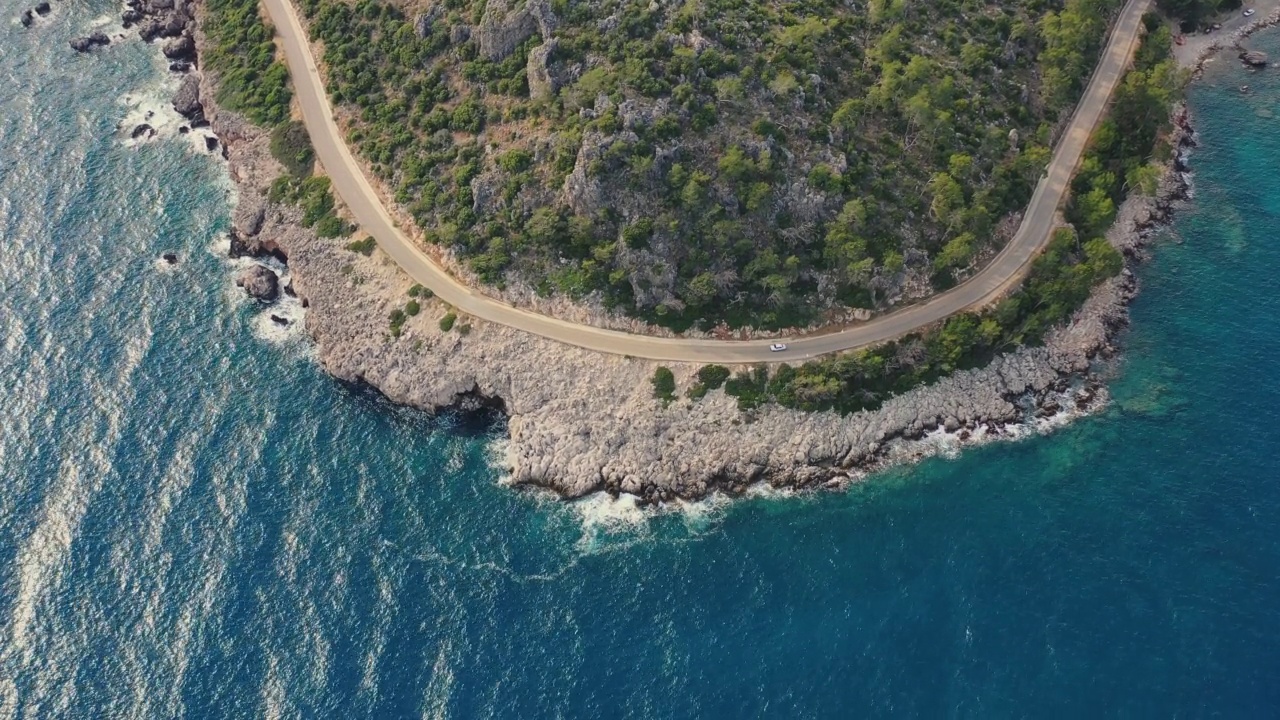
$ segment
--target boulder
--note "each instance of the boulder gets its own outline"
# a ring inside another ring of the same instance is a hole
[[[269,303],[275,301],[279,294],[279,285],[278,276],[271,270],[261,265],[254,265],[239,275],[236,280],[236,285],[243,288],[250,296],[263,303]]]
[[[187,31],[190,20],[185,14],[175,12],[168,16],[160,29],[160,36],[168,38],[178,37]]]
[[[144,19],[144,15],[138,10],[133,8],[129,8],[121,15],[122,24],[125,29],[128,29]]]
[[[41,16],[47,16],[51,11],[51,7],[49,2],[41,2],[36,5],[34,9],[36,13]]]
[[[193,124],[203,119],[203,107],[200,101],[199,79],[193,75],[188,75],[184,79],[174,97],[173,102],[174,109],[181,115],[193,121]]]
[[[70,41],[70,45],[75,51],[83,53],[87,52],[98,46],[104,46],[109,44],[110,40],[108,36],[101,32],[95,32],[87,36],[74,38]]]
[[[177,73],[188,73],[192,68],[192,63],[185,61],[171,62],[168,68],[170,72]]]
[[[148,138],[153,137],[155,133],[154,128],[148,124],[144,123],[136,126],[132,131],[130,135],[131,139],[137,139],[144,136]]]
[[[33,14],[31,10],[25,10],[20,17],[20,23],[24,28],[28,28],[32,25],[34,18]]]
[[[1254,67],[1265,67],[1268,62],[1268,56],[1263,52],[1254,50],[1242,52],[1239,57],[1247,65]]]
[[[206,136],[205,138],[206,150],[211,153],[219,147],[219,143],[218,139],[214,136]]]
[[[265,219],[265,206],[259,203],[255,203],[247,199],[237,203],[232,220],[234,229],[238,235],[248,238],[257,236],[262,229]]]
[[[165,262],[170,265],[175,265],[178,261],[178,257],[176,253],[170,252],[166,252],[161,256]]]
[[[174,60],[189,60],[195,57],[195,44],[193,39],[188,35],[182,35],[166,42],[162,48],[162,52],[167,59]]]
[[[287,326],[290,324],[289,320],[280,316],[275,314],[270,314],[270,320],[277,325],[282,326]]]

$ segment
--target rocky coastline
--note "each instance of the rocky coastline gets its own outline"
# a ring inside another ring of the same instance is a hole
[[[219,138],[238,195],[230,234],[233,255],[272,256],[288,262],[293,285],[282,290],[299,295],[307,309],[305,324],[323,368],[339,379],[372,387],[393,401],[428,410],[498,408],[508,417],[504,462],[511,485],[545,488],[570,499],[598,492],[634,494],[642,503],[700,499],[714,493],[739,494],[756,485],[800,489],[843,486],[887,465],[916,460],[946,448],[1023,435],[1027,430],[1098,410],[1109,400],[1097,362],[1116,355],[1115,339],[1128,322],[1128,304],[1139,290],[1132,268],[1188,191],[1184,153],[1195,141],[1185,108],[1176,109],[1173,143],[1178,149],[1154,197],[1133,196],[1123,204],[1108,239],[1124,253],[1126,266],[1119,276],[1100,285],[1068,324],[1052,332],[1043,347],[1022,348],[1001,356],[984,368],[964,371],[888,400],[879,409],[847,415],[799,412],[772,405],[745,413],[720,389],[694,402],[681,395],[693,382],[697,365],[671,365],[681,397],[668,405],[654,398],[650,381],[657,363],[589,352],[465,317],[443,322],[453,311],[435,299],[413,299],[418,310],[403,319],[394,338],[386,319],[409,303],[413,282],[379,251],[366,255],[346,249],[346,241],[322,239],[301,226],[298,209],[268,202],[265,190],[282,169],[270,153],[268,132],[213,104],[217,79],[192,67],[179,101],[191,113],[195,107]],[[190,34],[197,56],[204,40],[197,26]]]

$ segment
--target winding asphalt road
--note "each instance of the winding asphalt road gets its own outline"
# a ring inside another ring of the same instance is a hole
[[[305,124],[317,154],[335,189],[359,224],[397,264],[414,279],[465,314],[586,349],[660,361],[735,364],[790,361],[864,347],[899,337],[952,315],[997,300],[1021,280],[1032,259],[1047,243],[1069,184],[1091,134],[1138,45],[1142,17],[1152,0],[1128,0],[1115,24],[1104,53],[1033,197],[1016,235],[988,266],[969,280],[920,304],[906,307],[843,330],[783,339],[790,349],[779,353],[769,351],[770,340],[736,341],[690,338],[658,338],[587,326],[520,309],[475,291],[448,274],[396,226],[349,150],[336,123],[307,38],[290,0],[263,0],[279,35]]]

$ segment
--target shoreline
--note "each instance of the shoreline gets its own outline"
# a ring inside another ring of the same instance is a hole
[[[795,411],[773,406],[743,413],[721,389],[694,403],[681,398],[665,407],[653,398],[649,379],[659,363],[604,356],[463,317],[470,332],[440,331],[437,320],[448,310],[437,300],[423,302],[422,314],[408,319],[398,340],[389,338],[385,317],[406,301],[411,281],[378,250],[369,258],[344,249],[345,241],[321,239],[300,226],[298,209],[267,203],[264,190],[281,169],[269,152],[269,132],[214,104],[216,78],[199,71],[199,102],[222,146],[239,199],[232,212],[232,253],[283,255],[306,313],[304,322],[323,368],[338,379],[369,387],[392,401],[429,411],[494,409],[508,416],[505,465],[510,485],[543,488],[569,500],[597,493],[634,496],[639,504],[698,500],[715,495],[741,496],[755,487],[796,490],[842,487],[888,467],[999,439],[1013,439],[1061,425],[1105,407],[1109,399],[1099,362],[1117,355],[1113,342],[1128,322],[1128,304],[1139,290],[1133,269],[1189,190],[1184,161],[1195,136],[1182,105],[1175,111],[1174,156],[1154,197],[1130,196],[1122,205],[1107,237],[1126,257],[1122,275],[1100,284],[1068,324],[1052,332],[1042,347],[1016,349],[982,368],[961,371],[888,400],[879,409],[843,416]],[[670,364],[680,390],[687,389],[698,366]],[[205,48],[197,9],[194,37],[197,54]],[[1231,36],[1234,42],[1277,18],[1273,16]],[[1203,52],[1199,66],[1220,47]]]

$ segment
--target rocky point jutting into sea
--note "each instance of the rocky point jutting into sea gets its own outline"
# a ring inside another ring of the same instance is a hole
[[[295,291],[309,309],[304,322],[324,369],[341,379],[369,384],[394,401],[433,411],[498,406],[510,417],[506,462],[514,484],[541,486],[573,498],[598,491],[633,494],[650,501],[701,497],[716,491],[738,492],[755,483],[798,488],[839,485],[889,463],[909,461],[936,451],[944,434],[953,445],[1018,434],[1011,425],[1040,425],[1086,413],[1105,404],[1108,393],[1095,374],[1095,361],[1115,354],[1114,337],[1127,322],[1127,304],[1138,290],[1131,267],[1099,286],[1069,324],[1052,332],[1041,347],[1021,348],[998,357],[985,368],[962,371],[888,400],[880,408],[844,416],[831,412],[803,412],[772,406],[742,413],[735,400],[717,389],[698,402],[679,400],[665,405],[654,398],[650,381],[657,363],[581,350],[498,325],[462,318],[454,331],[441,331],[439,321],[448,309],[436,300],[424,300],[421,313],[406,319],[399,338],[388,337],[386,317],[403,304],[413,281],[380,252],[367,257],[302,227],[298,208],[268,202],[265,191],[282,169],[271,154],[269,133],[213,103],[218,78],[181,64],[173,70],[188,73],[174,106],[195,123],[207,121],[220,140],[238,193],[231,238],[232,253],[287,258]],[[1155,197],[1133,196],[1122,206],[1108,238],[1132,264],[1187,191],[1183,152],[1194,143],[1186,110],[1174,111],[1176,157],[1168,166]],[[165,48],[187,51],[190,36],[197,51],[204,45],[185,0],[136,0],[129,13],[150,34],[171,37]],[[697,365],[671,365],[680,390],[691,384]],[[271,285],[267,278],[255,277],[245,284]]]

